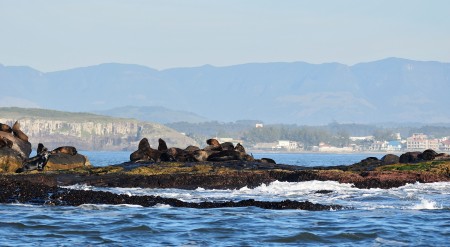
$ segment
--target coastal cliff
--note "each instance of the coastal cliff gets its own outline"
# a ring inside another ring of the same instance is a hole
[[[18,119],[22,126],[22,130],[29,136],[32,146],[36,147],[38,143],[45,143],[48,147],[53,148],[66,145],[75,146],[81,150],[131,150],[136,147],[140,139],[144,136],[149,137],[150,140],[156,140],[161,136],[165,136],[168,143],[172,146],[186,146],[196,144],[196,141],[174,130],[159,124],[139,121],[132,119],[115,118],[85,113],[72,113],[39,109],[26,109],[11,107],[13,108],[0,108],[0,122],[11,125]],[[153,143],[149,143],[153,146],[157,146],[157,140]]]

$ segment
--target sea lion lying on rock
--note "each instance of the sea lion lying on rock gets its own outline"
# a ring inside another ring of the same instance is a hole
[[[12,129],[9,125],[1,123],[0,124],[0,131],[6,132],[8,133],[12,133]]]
[[[130,159],[132,162],[143,161],[149,161],[158,162],[160,161],[160,157],[162,152],[159,151],[151,148],[147,138],[143,138],[139,143],[138,148],[138,150],[134,152],[130,155]]]
[[[253,157],[245,153],[240,152],[233,150],[224,150],[216,153],[214,153],[208,156],[207,161],[228,161],[235,160],[248,161],[252,161],[254,160]]]
[[[28,136],[21,131],[20,127],[20,123],[17,121],[13,124],[12,131],[14,135],[15,136],[20,139],[26,142],[28,142]]]
[[[75,147],[71,146],[61,146],[63,147],[59,147],[51,151],[51,154],[55,154],[62,153],[72,155],[76,155],[77,153],[77,151]]]
[[[13,142],[7,138],[2,136],[0,139],[0,148],[6,147],[11,148],[12,148],[13,144]]]

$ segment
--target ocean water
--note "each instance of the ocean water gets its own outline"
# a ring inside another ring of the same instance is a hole
[[[104,188],[92,187],[81,184],[70,186],[70,188],[86,190],[99,190],[131,195],[158,195],[192,202],[254,199],[258,200],[279,201],[287,199],[348,206],[353,209],[332,211],[268,210],[254,207],[207,209],[177,208],[163,205],[147,208],[134,205],[82,205],[78,207],[61,207],[14,204],[0,204],[0,246],[9,246],[137,246],[306,246],[448,246],[450,238],[450,183],[410,184],[397,188],[387,190],[379,189],[358,189],[349,184],[342,184],[332,181],[313,181],[293,183],[276,181],[270,184],[251,189],[245,187],[237,190],[207,190],[200,188],[193,190],[126,188]],[[257,157],[267,157],[275,159],[279,163],[308,166],[352,164],[368,156],[380,157],[383,155],[351,154],[253,154]],[[129,152],[81,152],[89,157],[92,164],[98,166],[120,163],[128,160]],[[327,194],[317,194],[316,190],[333,190]]]

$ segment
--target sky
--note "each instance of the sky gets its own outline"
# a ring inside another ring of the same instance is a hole
[[[193,67],[208,64],[216,66],[223,66],[256,62],[283,62],[302,61],[312,63],[338,62],[349,65],[392,57],[396,57],[424,61],[450,62],[450,1],[443,0],[239,0],[48,0],[0,0],[0,64],[7,66],[29,66],[43,72],[47,72],[112,62],[144,65],[156,69],[164,69],[178,67]]]

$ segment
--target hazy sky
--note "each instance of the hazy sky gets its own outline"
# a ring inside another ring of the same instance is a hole
[[[4,65],[27,65],[45,72],[110,62],[139,64],[158,69],[197,66],[207,64],[219,66],[255,62],[274,62],[304,61],[312,63],[337,62],[348,64],[371,61],[389,57],[399,57],[417,60],[450,62],[450,0],[328,0],[161,0],[75,0],[71,1],[57,0],[0,0],[0,63]]]

